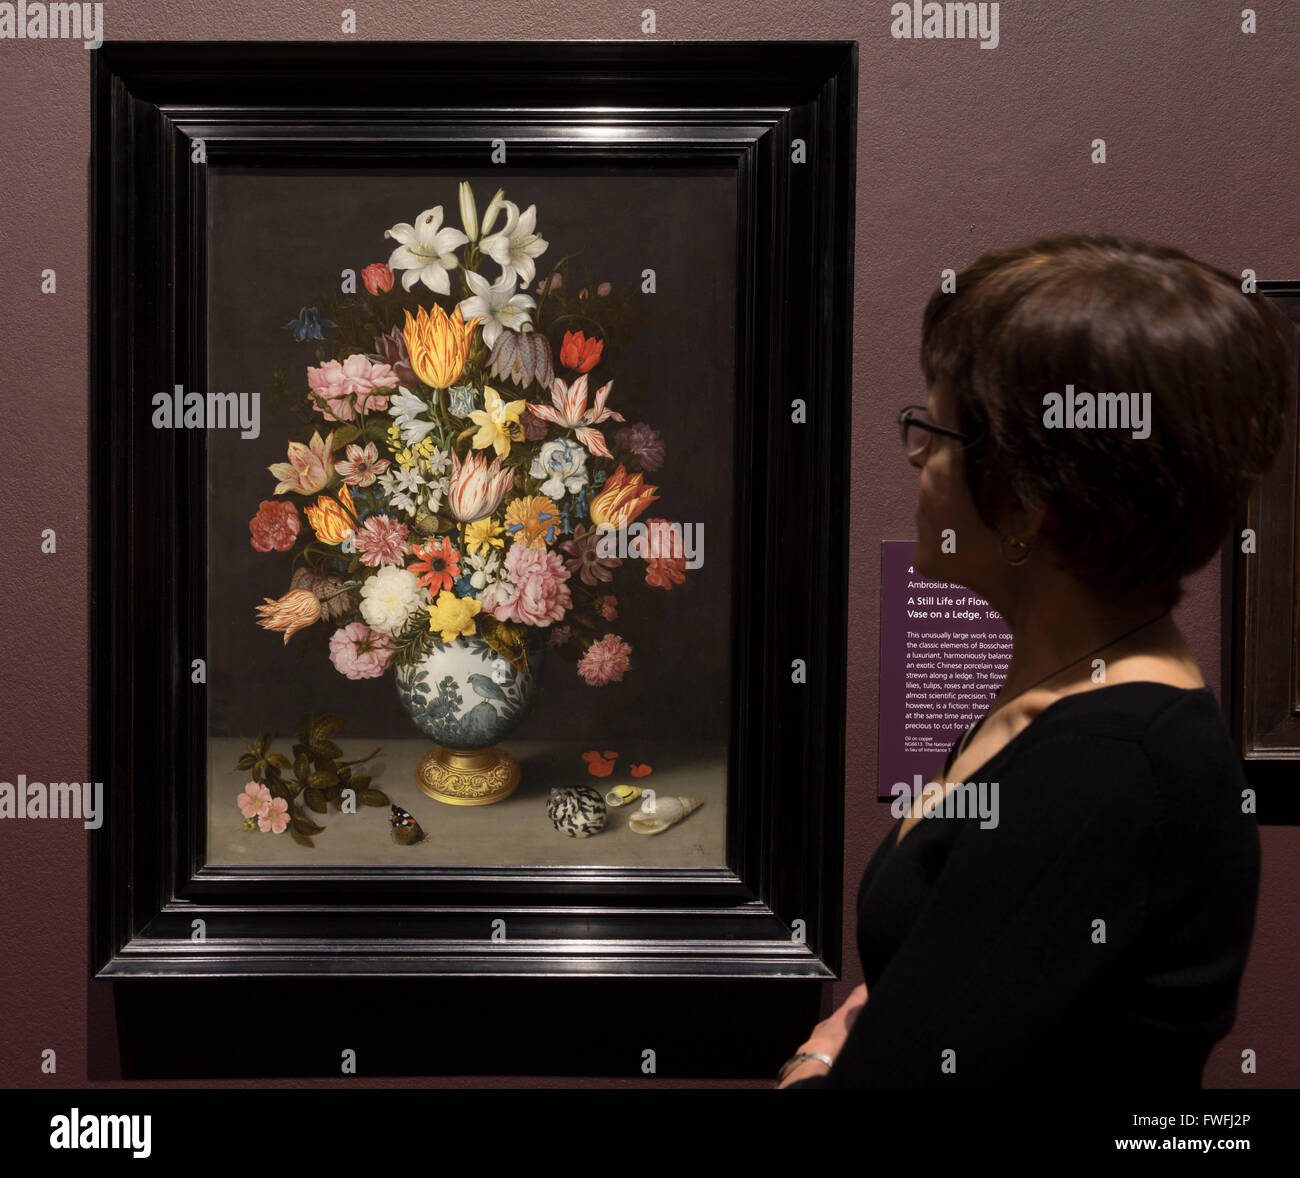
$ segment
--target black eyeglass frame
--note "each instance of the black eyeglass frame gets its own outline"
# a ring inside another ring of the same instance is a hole
[[[900,410],[897,419],[900,429],[901,442],[906,446],[906,432],[909,425],[915,426],[928,432],[958,439],[967,446],[972,446],[982,439],[978,436],[973,436],[925,421],[916,420],[908,416],[913,410],[928,413],[927,407],[923,405],[909,405]]]

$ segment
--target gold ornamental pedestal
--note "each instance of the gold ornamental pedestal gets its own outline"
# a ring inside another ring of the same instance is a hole
[[[517,760],[500,748],[492,747],[474,750],[457,750],[439,746],[420,759],[416,771],[416,781],[422,792],[432,799],[448,804],[469,806],[490,804],[501,801],[513,793],[520,781],[520,768]]]

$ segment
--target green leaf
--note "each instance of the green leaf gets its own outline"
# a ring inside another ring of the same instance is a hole
[[[325,715],[313,728],[315,740],[319,742],[333,736],[341,727],[344,721],[342,717],[335,715]]]
[[[267,763],[281,770],[287,770],[293,768],[293,763],[289,758],[282,754],[278,753],[269,753],[266,758]]]
[[[309,712],[304,715],[300,721],[300,725],[297,733],[299,742],[305,745],[310,742],[314,718],[313,714]]]
[[[336,743],[328,739],[321,739],[315,745],[312,751],[315,758],[326,758],[333,760],[342,757],[342,750]]]
[[[370,784],[371,780],[371,775],[360,774],[350,778],[347,783],[349,787],[358,790],[366,789]]]
[[[252,768],[257,762],[257,758],[250,754],[245,754],[240,758],[235,767],[236,770],[247,770]]]
[[[390,805],[388,797],[382,791],[373,789],[362,789],[357,796],[363,805],[374,806],[386,806]]]
[[[360,437],[360,429],[355,425],[347,425],[339,428],[335,431],[334,443],[335,447],[342,447]]]
[[[308,784],[318,790],[331,788],[338,785],[338,779],[335,773],[324,771],[312,772],[308,780]]]
[[[323,793],[319,790],[308,786],[304,793],[304,798],[306,805],[316,812],[321,813],[328,813],[328,807],[327,801]]]
[[[297,756],[293,764],[295,776],[300,780],[305,782],[309,780],[311,769],[307,755],[303,753]]]
[[[325,829],[310,819],[305,817],[294,817],[291,821],[291,826],[294,831],[307,835],[319,833]]]
[[[291,827],[290,832],[291,836],[295,842],[302,846],[311,847],[315,845],[313,839]]]

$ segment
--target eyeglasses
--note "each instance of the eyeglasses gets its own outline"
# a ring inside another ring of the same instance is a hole
[[[913,462],[923,458],[928,451],[933,434],[937,434],[957,439],[970,446],[979,439],[963,433],[939,426],[932,421],[926,406],[912,405],[901,410],[897,418],[906,456]]]

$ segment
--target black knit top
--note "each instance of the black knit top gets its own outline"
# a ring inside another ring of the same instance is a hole
[[[865,869],[858,893],[858,946],[869,995],[830,1073],[788,1087],[927,1088],[986,1086],[1070,1088],[1197,1088],[1209,1049],[1233,1024],[1237,994],[1252,935],[1259,876],[1259,839],[1254,815],[1243,811],[1244,780],[1238,753],[1211,689],[1138,682],[1088,690],[1055,700],[970,779],[997,784],[995,825],[983,825],[979,814],[924,817],[898,844],[896,823]]]

